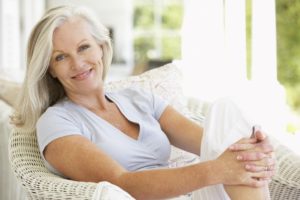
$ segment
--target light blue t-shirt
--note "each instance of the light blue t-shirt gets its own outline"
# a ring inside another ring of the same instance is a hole
[[[46,146],[52,141],[58,138],[69,135],[82,135],[94,143],[103,151],[126,169],[130,171],[135,171],[162,167],[166,167],[170,155],[171,147],[170,142],[162,130],[158,121],[167,104],[163,99],[148,92],[135,88],[129,88],[116,92],[107,92],[105,96],[115,103],[123,115],[130,121],[139,124],[139,135],[137,141],[123,133],[118,129],[91,111],[79,105],[74,103],[67,98],[48,108],[44,114],[40,118],[37,123],[37,135],[40,152],[43,152]],[[47,168],[54,173],[61,175],[46,161],[41,153]]]

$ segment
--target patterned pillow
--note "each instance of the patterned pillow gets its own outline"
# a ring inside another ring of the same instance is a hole
[[[136,76],[131,76],[123,80],[110,82],[105,85],[105,89],[108,91],[115,91],[123,89],[131,86],[135,86],[140,87],[153,93],[161,97],[167,101],[171,105],[180,112],[188,116],[188,110],[186,106],[186,100],[183,93],[182,86],[182,73],[179,67],[171,63],[158,68],[153,69]]]

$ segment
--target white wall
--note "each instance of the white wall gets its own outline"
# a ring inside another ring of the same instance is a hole
[[[91,8],[98,15],[100,20],[104,25],[108,27],[113,28],[114,35],[114,39],[113,43],[114,47],[114,59],[118,62],[125,62],[125,65],[129,67],[133,67],[133,50],[132,35],[133,19],[132,21],[133,13],[132,15],[133,10],[132,1],[130,0],[112,0],[108,1],[102,0],[87,0],[83,1],[79,0],[46,0],[46,7],[48,8],[53,7],[59,5],[73,4],[74,5],[82,5]]]

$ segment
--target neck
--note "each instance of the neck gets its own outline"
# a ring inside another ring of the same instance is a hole
[[[67,94],[68,98],[75,103],[80,105],[90,110],[102,110],[104,111],[108,109],[109,103],[108,99],[105,97],[105,93],[103,88],[100,88],[102,89],[92,92],[90,92],[86,94]]]

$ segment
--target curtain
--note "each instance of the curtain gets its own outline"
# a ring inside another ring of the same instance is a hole
[[[285,101],[285,92],[282,86],[277,82],[276,47],[276,30],[275,7],[275,0],[252,0],[252,27],[251,40],[252,44],[251,69],[252,80],[247,79],[246,61],[247,57],[246,40],[246,0],[214,0],[210,1],[202,0],[186,0],[183,24],[182,29],[182,65],[185,83],[184,88],[187,95],[192,96],[206,100],[213,100],[220,97],[228,97],[233,98],[242,104],[241,106],[248,108],[249,112],[264,124],[265,129],[276,134],[282,134],[285,130],[287,107]]]

